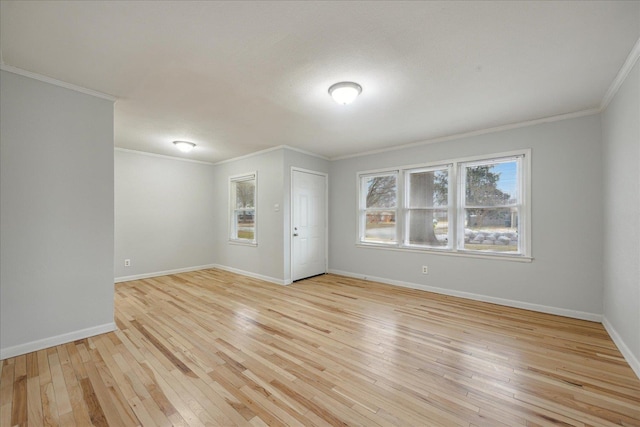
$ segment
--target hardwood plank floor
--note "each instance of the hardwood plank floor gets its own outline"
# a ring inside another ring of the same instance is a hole
[[[640,426],[640,382],[600,324],[516,309],[332,275],[320,276],[284,287],[214,269],[117,284],[115,300],[117,331],[5,360],[0,365],[0,426],[171,426],[327,426],[535,426],[558,425],[581,426]]]

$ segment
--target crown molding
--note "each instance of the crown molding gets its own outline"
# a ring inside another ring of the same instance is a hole
[[[298,152],[307,155],[319,158],[326,160],[332,160],[328,158],[319,154],[286,145],[281,145],[272,147],[251,153],[229,159],[224,160],[214,163],[214,165],[219,165],[227,163],[233,162],[268,153],[273,151],[282,150],[288,150]]]
[[[236,161],[278,150],[288,150],[323,159],[329,161],[330,159],[324,156],[308,151],[285,145],[279,145],[281,146],[272,147],[245,155],[217,162],[208,162],[199,160],[187,159],[180,157],[165,155],[118,147],[114,147],[114,151],[126,152],[136,154],[172,160],[175,160],[200,164],[217,165]]]
[[[630,52],[626,60],[604,96],[600,106],[601,111],[605,110],[613,99],[624,82],[640,56],[640,37]]]
[[[591,108],[593,109],[584,110],[576,112],[563,114],[537,119],[521,122],[462,133],[449,135],[441,137],[390,147],[358,153],[334,157],[330,158],[331,161],[342,160],[351,158],[388,152],[410,148],[457,139],[493,133],[540,124],[565,120],[596,114],[600,113],[600,108]]]
[[[286,145],[282,145],[279,147],[286,149],[310,156],[319,158],[327,161],[331,160],[330,158],[313,152],[298,148]]]
[[[268,153],[270,152],[279,150],[284,148],[284,146],[280,146],[272,147],[254,152],[236,157],[224,160],[214,163],[214,165],[219,165],[223,164],[237,161]]]
[[[5,71],[51,84],[68,89],[88,95],[104,99],[112,102],[116,102],[118,98],[114,96],[100,92],[78,86],[55,79],[46,76],[22,69],[4,64],[0,64],[0,69]]]
[[[173,160],[192,163],[209,165],[213,165],[214,163],[203,161],[171,156],[135,150],[118,147],[114,147],[114,151],[124,152],[146,156],[160,158],[169,160]]]

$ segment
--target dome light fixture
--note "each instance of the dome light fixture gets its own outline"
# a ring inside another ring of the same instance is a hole
[[[196,145],[197,144],[191,142],[185,141],[173,141],[173,144],[181,151],[185,153],[190,152]]]
[[[352,103],[362,91],[362,87],[358,84],[353,82],[340,82],[336,83],[329,87],[328,92],[337,103],[345,105]]]

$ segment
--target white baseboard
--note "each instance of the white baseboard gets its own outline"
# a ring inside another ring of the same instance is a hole
[[[195,271],[211,268],[221,268],[215,264],[209,264],[207,265],[195,266],[189,267],[170,270],[147,273],[135,275],[126,276],[118,277],[114,278],[114,283],[119,283],[128,281],[137,280],[155,277],[170,275],[180,273]]]
[[[607,318],[603,316],[602,323],[608,333],[636,375],[640,380],[640,361],[627,346],[621,337]]]
[[[281,285],[286,285],[291,284],[291,281],[287,281],[239,269],[217,264],[210,264],[206,265],[196,266],[170,270],[148,273],[128,276],[116,277],[114,280],[115,283],[144,279],[149,278],[170,275],[180,273],[189,272],[207,269],[214,268],[231,272],[249,277],[258,279]]]
[[[597,322],[602,322],[602,315],[598,314],[567,309],[530,303],[520,301],[494,297],[478,294],[460,291],[395,280],[343,271],[330,269],[329,272],[335,274],[355,278],[374,281],[386,284],[432,292],[452,296],[501,305],[568,317]]]
[[[115,322],[111,322],[106,324],[67,333],[6,348],[0,349],[0,360],[2,360],[51,347],[109,332],[115,331],[117,328]]]
[[[235,268],[222,265],[215,264],[208,268],[216,268],[227,271],[242,275],[249,277],[258,279],[272,283],[280,285],[287,285],[292,282],[287,283],[287,281],[251,272]]]

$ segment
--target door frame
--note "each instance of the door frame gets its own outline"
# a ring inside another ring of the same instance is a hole
[[[293,166],[292,165],[290,173],[290,204],[289,208],[290,212],[289,229],[290,267],[290,283],[294,283],[294,276],[293,272],[294,268],[294,244],[293,240],[294,216],[294,172],[301,172],[320,176],[325,178],[325,192],[324,196],[325,206],[325,264],[324,268],[326,274],[328,271],[328,258],[329,234],[328,230],[329,220],[329,199],[328,195],[329,191],[329,186],[328,173],[321,172]]]

